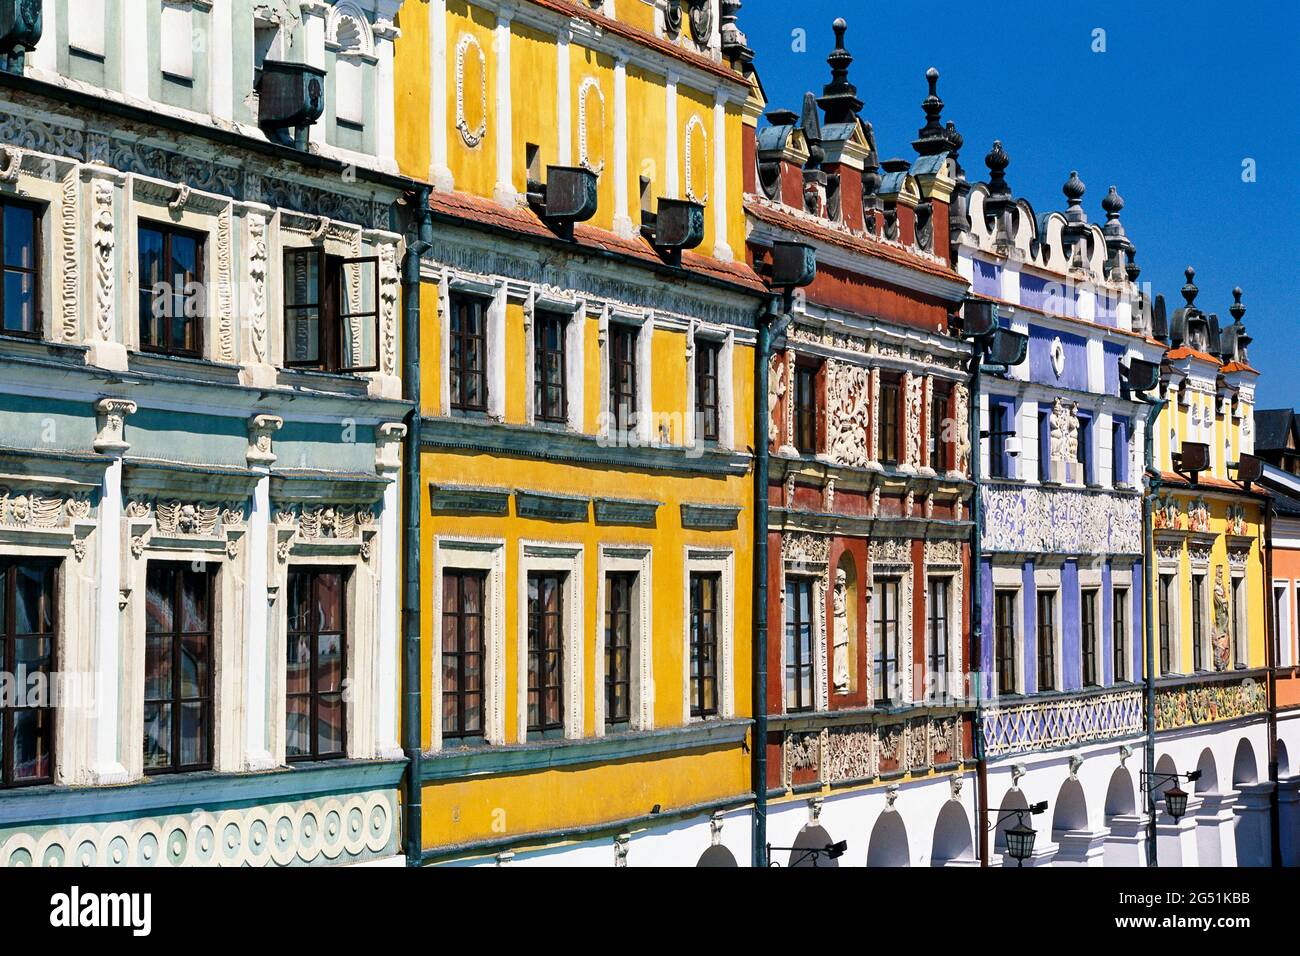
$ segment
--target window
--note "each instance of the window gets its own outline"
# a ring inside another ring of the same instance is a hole
[[[56,612],[56,562],[28,559],[0,563],[0,668],[16,682],[0,689],[0,788],[52,782],[54,770],[53,742],[54,700],[31,692],[34,675],[45,675],[46,696],[52,689],[52,672],[55,666]]]
[[[534,412],[537,420],[554,423],[566,423],[568,415],[566,385],[566,328],[568,317],[559,313],[538,311],[534,319]]]
[[[527,728],[529,732],[541,735],[555,735],[563,729],[563,590],[565,575],[552,572],[541,572],[528,575],[528,709]]]
[[[1037,591],[1037,665],[1039,690],[1055,690],[1056,638],[1056,591]]]
[[[1016,590],[997,590],[995,597],[995,643],[994,650],[999,694],[1014,694],[1016,690],[1015,639]]]
[[[1085,687],[1099,685],[1098,652],[1097,604],[1099,593],[1098,589],[1083,589],[1081,593],[1081,646],[1082,682]]]
[[[948,578],[932,578],[929,582],[928,625],[928,667],[930,678],[929,696],[933,699],[948,699],[949,594],[950,584]]]
[[[451,301],[449,356],[449,384],[451,409],[459,411],[485,412],[487,407],[486,340],[486,309],[489,301],[475,296],[455,295]]]
[[[1112,485],[1117,486],[1128,484],[1129,480],[1128,471],[1128,421],[1121,419],[1115,419],[1112,424],[1112,440],[1111,444],[1112,460]]]
[[[1245,637],[1240,627],[1242,616],[1241,600],[1242,596],[1243,578],[1234,576],[1231,580],[1230,595],[1230,621],[1231,645],[1233,658],[1230,662],[1230,666],[1241,668],[1248,665]]]
[[[690,695],[691,717],[715,716],[718,712],[717,691],[717,674],[719,621],[720,575],[716,573],[692,573],[690,577]]]
[[[1174,579],[1174,575],[1162,574],[1159,579],[1158,590],[1159,636],[1159,661],[1160,673],[1163,675],[1171,672],[1171,595]]]
[[[3,332],[36,337],[42,334],[40,302],[40,216],[36,207],[7,199],[0,203],[0,248],[2,252],[3,280],[0,284],[0,313],[3,317]]]
[[[785,699],[787,713],[812,710],[814,706],[813,691],[813,584],[809,578],[791,577],[786,581],[785,608]]]
[[[899,460],[899,421],[900,388],[898,380],[882,378],[880,382],[879,407],[880,425],[878,434],[879,442],[879,459],[884,464],[897,465]]]
[[[213,717],[213,573],[190,564],[150,563],[146,574],[146,629],[144,703],[144,767],[146,774],[205,769],[212,765]]]
[[[204,306],[203,265],[204,239],[201,234],[160,224],[140,222],[138,230],[139,280],[139,342],[142,350],[177,355],[202,356]]]
[[[286,703],[287,708],[286,755],[289,760],[318,759],[345,756],[346,736],[344,685],[346,674],[346,634],[345,577],[342,571],[319,569],[291,569],[288,578]]]
[[[818,449],[817,392],[816,382],[818,370],[813,365],[797,364],[795,368],[795,403],[794,407],[795,443],[797,450],[802,454],[816,454]]]
[[[284,259],[285,365],[335,372],[360,372],[378,370],[378,257],[343,258],[327,255],[318,247],[286,250]]]
[[[875,585],[874,608],[875,614],[873,676],[875,700],[877,704],[888,704],[895,701],[897,677],[899,638],[899,596],[900,580],[896,578],[876,579]]]
[[[482,571],[448,570],[443,572],[442,589],[442,738],[466,741],[484,737],[484,682],[486,573]]]
[[[1128,622],[1127,617],[1128,588],[1115,588],[1112,595],[1113,601],[1112,611],[1113,615],[1112,630],[1113,680],[1118,683],[1127,680],[1128,670]]]
[[[696,339],[695,364],[696,414],[698,423],[697,436],[705,442],[717,442],[719,438],[720,404],[720,371],[721,343],[716,341]]]
[[[636,351],[639,330],[634,326],[623,324],[611,324],[609,328],[610,345],[609,358],[609,412],[614,434],[623,434],[635,429],[637,424],[638,390]]]
[[[1043,483],[1051,481],[1051,471],[1050,412],[1041,409],[1038,414],[1038,482]]]
[[[1007,403],[995,400],[989,400],[989,415],[990,419],[988,432],[989,444],[989,473],[992,478],[1010,478],[1010,465],[1007,450],[1007,439],[1015,432],[1009,429],[1009,424],[1011,407]]]
[[[1092,417],[1081,412],[1078,415],[1077,456],[1078,466],[1078,478],[1081,483],[1090,485],[1096,482],[1092,470]]]
[[[1193,672],[1199,672],[1205,669],[1204,652],[1205,648],[1204,611],[1204,597],[1205,575],[1193,575],[1191,593]]]
[[[630,722],[632,675],[633,596],[636,592],[636,574],[629,572],[612,572],[607,575],[605,594],[605,722],[607,727],[625,726]]]
[[[935,387],[931,400],[931,416],[929,432],[929,465],[937,472],[942,473],[948,471],[948,445],[944,435],[944,426],[947,419],[948,394],[946,390]]]

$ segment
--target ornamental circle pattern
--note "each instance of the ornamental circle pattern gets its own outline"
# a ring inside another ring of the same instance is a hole
[[[390,796],[382,791],[296,803],[214,811],[194,810],[191,814],[77,825],[73,828],[52,828],[37,834],[17,830],[0,835],[0,866],[193,866],[197,865],[244,866],[307,864],[356,859],[395,850],[395,818]]]

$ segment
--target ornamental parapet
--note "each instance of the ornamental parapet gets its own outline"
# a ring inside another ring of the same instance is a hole
[[[1096,689],[1067,696],[1037,697],[1011,704],[987,706],[981,713],[985,755],[990,759],[1033,750],[1047,750],[1137,735],[1143,732],[1143,691],[1136,687],[1130,689]]]
[[[1264,714],[1269,706],[1264,671],[1251,671],[1191,680],[1184,678],[1157,684],[1155,699],[1155,730],[1164,731],[1216,722],[1233,720]]]
[[[983,549],[987,552],[1022,553],[1053,553],[1079,555],[1141,555],[1141,498],[1137,493],[1008,483],[990,483],[982,488],[984,515]]]
[[[830,719],[825,714],[801,716],[785,720],[776,719],[781,749],[781,783],[785,790],[891,780],[909,774],[917,776],[955,768],[964,761],[965,739],[963,714],[955,709],[938,709],[918,716]]]

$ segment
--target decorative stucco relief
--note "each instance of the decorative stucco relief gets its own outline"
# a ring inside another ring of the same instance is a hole
[[[1142,553],[1140,499],[1136,496],[1088,492],[1070,489],[990,485],[982,489],[985,512],[985,549],[996,552],[1136,555]]]

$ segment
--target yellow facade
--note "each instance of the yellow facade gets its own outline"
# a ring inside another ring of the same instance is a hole
[[[582,12],[594,29],[578,29],[573,11],[542,2],[503,6],[436,0],[404,5],[397,51],[398,157],[403,173],[434,182],[435,242],[424,269],[421,296],[421,550],[423,837],[427,860],[472,859],[508,850],[564,845],[606,827],[636,829],[638,819],[680,819],[743,803],[750,791],[751,629],[753,322],[765,292],[743,260],[741,113],[745,84],[713,55],[658,35],[653,6],[619,4],[619,27]],[[530,572],[562,569],[563,726],[546,732],[529,728]],[[457,736],[445,689],[460,680],[443,629],[457,627],[443,584],[466,570],[483,575],[483,733]],[[553,236],[523,199],[529,179],[550,165],[583,165],[597,173],[597,209],[572,240]],[[607,592],[615,574],[633,575],[632,715],[624,726],[606,721]],[[643,177],[649,181],[650,209],[659,197],[693,198],[705,206],[705,239],[684,267],[658,255],[639,235]],[[718,580],[716,708],[697,713],[692,700],[693,576]],[[562,312],[567,420],[540,424],[534,402],[539,316]],[[453,350],[467,348],[452,331],[469,300],[483,309],[486,408],[468,413],[453,400]],[[631,441],[610,432],[612,338],[616,329],[634,329],[638,425]],[[698,356],[717,354],[720,434],[716,443],[697,440]],[[717,135],[725,144],[720,176]]]

